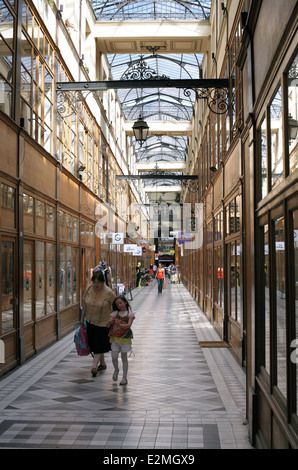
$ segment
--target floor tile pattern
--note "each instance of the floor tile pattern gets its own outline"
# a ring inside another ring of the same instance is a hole
[[[121,373],[117,382],[112,381],[113,370],[110,355],[106,355],[107,369],[93,378],[90,373],[92,362],[91,357],[80,357],[76,354],[72,333],[0,380],[0,448],[122,449],[225,449],[250,448],[245,417],[245,374],[226,348],[208,349],[199,347],[200,340],[220,339],[183,284],[168,284],[167,288],[161,295],[157,293],[157,284],[153,280],[150,286],[134,290],[131,305],[135,313],[133,350],[129,357],[128,385],[120,387]]]

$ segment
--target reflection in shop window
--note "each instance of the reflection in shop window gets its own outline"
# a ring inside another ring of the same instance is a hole
[[[1,224],[7,227],[14,228],[16,224],[15,221],[15,189],[3,183],[1,183]]]
[[[66,222],[65,217],[66,219],[66,215],[63,211],[59,211],[59,236],[61,240],[65,240],[65,234],[66,226],[65,228]]]
[[[36,199],[35,204],[35,221],[36,233],[43,235],[45,234],[45,204],[42,202]]]
[[[78,301],[78,249],[73,249],[73,303],[77,303]]]
[[[72,216],[68,214],[66,214],[66,238],[68,241],[72,241]]]
[[[264,278],[263,280],[264,290],[263,296],[264,294],[265,324],[264,328],[265,340],[265,353],[264,362],[265,362],[264,366],[268,373],[270,373],[270,313],[269,290],[269,275],[270,271],[269,250],[269,235],[268,224],[265,224],[263,231],[263,241],[264,239],[263,245],[264,249],[263,253],[264,259],[264,270],[263,274]]]
[[[272,189],[280,184],[283,179],[283,153],[282,142],[283,144],[282,135],[282,107],[281,90],[280,86],[272,101],[270,107],[270,121],[271,159],[271,183]]]
[[[298,54],[294,60],[290,67],[287,75],[288,81],[288,139],[289,161],[289,173],[293,172],[294,170],[298,168],[298,133],[297,135],[298,127],[298,84],[297,80],[298,60]]]
[[[241,279],[240,272],[240,242],[237,241],[236,244],[235,265],[235,283],[236,289],[235,287],[236,293],[236,318],[239,323],[242,323],[241,312],[240,308],[241,306],[241,300],[240,293],[241,293],[240,289],[240,285]]]
[[[59,307],[61,308],[65,307],[65,285],[66,279],[65,258],[65,247],[61,245],[60,249],[59,258],[59,272],[58,287]]]
[[[46,273],[47,277],[46,293],[47,303],[47,309],[46,307],[47,315],[55,311],[55,245],[47,243],[47,269]]]
[[[24,243],[23,258],[24,258],[23,269],[23,293],[24,315],[24,323],[32,321],[33,317],[32,305],[33,289],[32,279],[33,273],[32,257],[33,257],[32,249],[33,245],[30,243]]]
[[[34,202],[33,197],[24,194],[23,199],[23,215],[24,215],[23,219],[24,227],[24,231],[33,232],[34,230]]]
[[[266,117],[262,120],[261,127],[261,195],[263,199],[268,193],[268,189],[267,168],[267,134]]]
[[[276,352],[277,356],[277,385],[286,398],[286,346],[287,342],[286,333],[286,300],[285,287],[286,283],[285,278],[285,247],[284,224],[284,217],[275,220],[275,259],[276,271],[275,286],[276,294],[275,292],[276,300],[276,326],[277,348]]]
[[[16,20],[2,0],[1,5],[0,20],[1,24],[0,41],[1,45],[0,66],[0,110],[5,113],[10,117],[12,117],[12,101],[13,89],[11,85],[13,80],[13,75],[14,53],[13,49],[14,45],[15,21]]]
[[[1,267],[2,279],[2,314],[1,316],[2,320],[1,324],[2,328],[2,334],[7,332],[14,328],[14,314],[13,316],[14,309],[14,246],[13,242],[6,241],[2,241]]]
[[[47,205],[47,223],[46,221],[47,229],[47,236],[50,237],[54,237],[55,233],[54,232],[54,226],[55,226],[54,222],[55,218],[55,214],[54,207]]]
[[[35,282],[36,290],[36,319],[40,318],[45,315],[45,244],[42,242],[36,242],[36,284]]]
[[[76,244],[79,240],[79,234],[78,223],[78,219],[74,217],[73,220],[73,242],[76,242]]]
[[[230,314],[232,318],[236,319],[236,308],[235,287],[235,245],[236,244],[232,243],[229,245],[230,249],[230,287],[229,291],[230,297]]]
[[[66,272],[67,294],[67,305],[73,304],[72,303],[72,273],[73,275],[72,268],[72,248],[69,246],[67,246],[67,253]]]
[[[294,240],[294,270],[295,274],[294,279],[294,293],[295,305],[295,319],[296,329],[295,327],[296,332],[295,339],[298,340],[298,210],[293,212]],[[298,414],[298,361],[296,361],[296,414]]]

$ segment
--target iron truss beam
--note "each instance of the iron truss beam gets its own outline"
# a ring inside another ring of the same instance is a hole
[[[190,96],[192,90],[195,94],[197,99],[205,99],[211,111],[217,114],[223,114],[228,111],[230,102],[229,93],[230,79],[179,79],[161,78],[159,79],[125,80],[105,81],[69,82],[57,82],[56,87],[58,111],[64,118],[66,113],[72,114],[78,102],[85,101],[89,93],[94,93],[110,89],[127,89],[134,88],[138,89],[145,88],[182,88],[186,97]]]
[[[178,175],[172,174],[174,175],[155,173],[149,174],[127,175],[116,175],[116,191],[120,193],[127,190],[127,188],[131,180],[149,179],[164,180],[170,180],[175,179],[181,181],[184,188],[190,191],[195,193],[198,191],[199,185],[198,175]]]
[[[152,174],[148,174],[142,175],[143,174],[135,175],[116,175],[116,179],[123,180],[127,180],[152,179],[162,179],[166,180],[173,179],[184,181],[182,180],[198,180],[198,175],[173,175],[165,174],[165,175],[153,173]]]

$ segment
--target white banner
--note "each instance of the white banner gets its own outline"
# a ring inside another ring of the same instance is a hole
[[[124,244],[123,251],[125,253],[134,253],[134,250],[136,245],[134,244]]]
[[[122,233],[114,233],[110,234],[112,235],[112,243],[115,244],[123,244],[124,242],[124,234]]]
[[[136,256],[142,256],[142,247],[135,245],[135,249],[133,255]]]

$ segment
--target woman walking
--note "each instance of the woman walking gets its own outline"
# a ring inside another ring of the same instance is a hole
[[[106,369],[106,365],[104,357],[104,353],[109,352],[111,348],[108,334],[109,330],[107,326],[112,310],[112,305],[115,298],[115,294],[110,288],[105,285],[105,280],[104,273],[98,268],[93,269],[92,282],[86,289],[83,300],[83,312],[81,322],[86,318],[87,324],[87,331],[88,343],[92,352],[94,355],[93,362],[93,366],[90,373],[95,377],[98,371]]]
[[[158,283],[158,293],[162,293],[163,286],[165,275],[165,270],[162,264],[159,264],[159,266],[157,270],[156,278]]]

